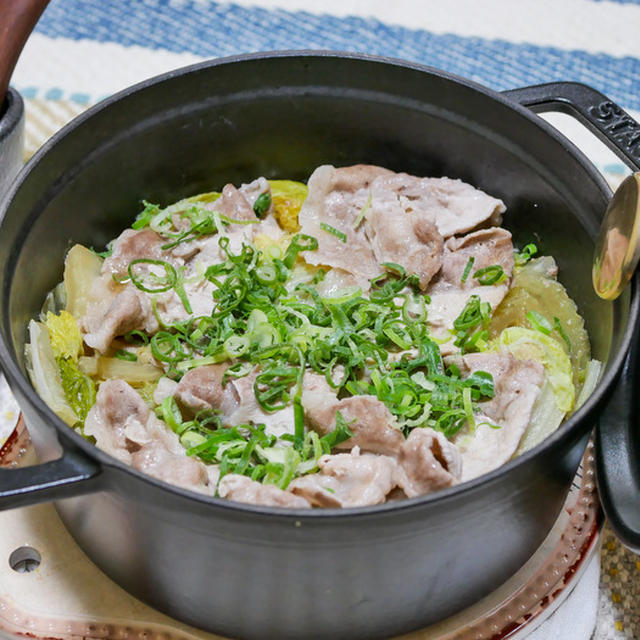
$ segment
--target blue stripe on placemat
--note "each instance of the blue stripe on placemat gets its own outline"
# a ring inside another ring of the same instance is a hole
[[[399,57],[435,66],[472,79],[499,90],[524,85],[557,80],[573,80],[587,83],[603,91],[628,108],[640,109],[640,60],[629,57],[617,58],[612,56],[471,37],[442,35],[385,24],[377,20],[354,17],[340,18],[327,15],[313,15],[305,12],[249,8],[226,4],[168,0],[112,0],[95,4],[80,0],[58,0],[49,5],[36,29],[47,36],[120,43],[213,57],[252,51],[283,49],[325,48]]]

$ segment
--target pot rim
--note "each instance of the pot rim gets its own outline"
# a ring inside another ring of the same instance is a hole
[[[6,97],[1,105],[0,103],[0,144],[18,128],[20,122],[24,116],[24,103],[22,97],[18,91],[11,87],[7,89]]]
[[[593,392],[580,408],[553,433],[536,446],[488,473],[461,484],[418,497],[362,507],[319,509],[296,509],[247,504],[200,494],[165,482],[143,473],[121,462],[84,439],[58,417],[39,395],[21,370],[4,335],[0,332],[0,358],[6,376],[47,423],[52,424],[58,435],[69,439],[91,459],[98,461],[103,468],[115,468],[151,485],[202,506],[218,508],[232,514],[260,514],[282,519],[309,520],[345,519],[364,516],[385,516],[452,501],[462,494],[473,492],[485,485],[493,484],[512,471],[554,448],[557,444],[572,437],[595,407],[606,399],[620,372],[640,316],[640,297],[638,293],[640,275],[636,274],[631,283],[628,322],[617,352],[608,362],[608,368]],[[593,179],[604,193],[611,195],[611,190],[603,177],[583,153],[557,129],[527,108],[496,91],[476,82],[436,68],[395,58],[330,50],[287,50],[243,54],[208,60],[183,67],[152,77],[130,86],[97,103],[75,118],[52,136],[32,157],[18,175],[0,205],[0,221],[22,185],[39,162],[58,142],[96,114],[137,92],[172,79],[218,66],[265,59],[325,58],[348,59],[413,70],[445,79],[474,90],[514,110],[564,147]]]

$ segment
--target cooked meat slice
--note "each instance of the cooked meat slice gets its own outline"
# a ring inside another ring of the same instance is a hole
[[[266,193],[271,194],[271,189],[269,183],[264,177],[260,177],[247,184],[242,184],[239,190],[246,199],[252,209],[256,201],[262,194]],[[271,206],[268,211],[269,212],[271,210]]]
[[[365,232],[370,242],[378,264],[389,262],[400,264],[411,274],[418,274],[420,287],[424,291],[433,277],[440,270],[443,245],[443,240],[434,222],[434,218],[431,212],[424,210],[409,212],[394,192],[379,188],[376,181],[371,191],[372,195],[370,207],[366,215]]]
[[[255,395],[254,384],[259,371],[256,367],[246,376],[235,379],[232,383],[238,395],[238,406],[231,414],[225,414],[230,425],[244,424],[248,423],[256,425],[265,424],[265,434],[279,437],[285,434],[294,434],[294,418],[293,407],[290,405],[280,410],[272,412],[266,412],[259,405]]]
[[[441,350],[444,355],[454,353],[453,340],[447,340],[453,328],[453,323],[463,310],[472,294],[479,296],[482,302],[488,302],[494,311],[508,293],[514,265],[512,240],[509,232],[500,228],[481,229],[462,237],[452,237],[445,242],[440,273],[427,291],[431,299],[428,309],[428,321],[432,332],[436,338],[442,341]],[[499,265],[503,270],[507,278],[503,282],[491,285],[482,285],[472,276],[477,270],[494,265]],[[475,258],[464,284],[462,280],[465,270],[471,257]]]
[[[354,193],[361,189],[368,189],[376,179],[388,176],[395,176],[394,172],[388,169],[374,165],[359,164],[351,166],[343,167],[334,170],[333,183],[334,190]]]
[[[167,377],[163,376],[158,381],[155,389],[153,393],[153,399],[156,404],[159,405],[168,397],[173,396],[179,383]]]
[[[170,452],[160,441],[153,440],[140,448],[131,455],[131,465],[140,471],[168,483],[188,489],[204,492],[209,485],[209,478],[206,467],[200,462],[183,454],[181,455]]]
[[[215,493],[215,489],[217,486],[220,474],[220,469],[219,465],[211,464],[207,464],[206,469],[208,477],[208,484],[211,489],[211,494]]]
[[[288,487],[289,491],[306,499],[314,506],[325,507],[355,507],[383,503],[396,484],[395,479],[396,464],[394,459],[383,455],[361,454],[357,446],[350,453],[322,456],[318,463],[321,472],[295,478]]]
[[[303,232],[318,239],[318,250],[305,252],[305,261],[316,265],[323,264],[342,269],[354,275],[366,290],[369,280],[382,272],[381,262],[394,262],[419,275],[421,287],[425,288],[435,273],[439,270],[442,250],[442,238],[436,226],[433,213],[412,203],[387,186],[397,174],[374,166],[358,165],[338,169],[328,166],[319,167],[309,179],[309,194],[300,212],[299,221]],[[346,236],[345,242],[322,226],[328,225]],[[361,213],[364,218],[359,222]]]
[[[150,416],[150,410],[141,397],[132,387],[122,380],[115,379],[103,382],[100,386],[96,397],[96,401],[86,417],[84,428],[85,435],[93,436],[96,440],[98,447],[122,461],[130,463],[130,453],[138,448],[135,440],[139,439],[139,434],[145,431],[145,425]]]
[[[137,289],[132,285],[127,285],[113,300],[102,318],[96,317],[92,319],[95,324],[91,330],[84,335],[84,340],[87,345],[102,353],[106,352],[114,338],[135,329],[142,329],[154,334],[158,327],[157,321],[154,316],[149,298],[142,292]],[[85,318],[85,327],[87,322]]]
[[[258,220],[250,203],[241,191],[231,184],[228,184],[223,188],[221,197],[206,207],[212,209],[230,218],[240,220]]]
[[[473,232],[462,237],[452,237],[445,242],[442,260],[442,271],[434,285],[433,291],[445,291],[451,288],[462,289],[476,288],[482,285],[472,276],[477,270],[496,265],[502,268],[506,276],[504,283],[507,287],[512,277],[514,264],[512,238],[511,233],[501,228],[493,227]],[[470,258],[474,257],[474,261],[466,279],[463,284],[462,279]]]
[[[308,508],[310,505],[308,501],[302,497],[280,489],[273,485],[264,485],[245,476],[234,474],[228,474],[221,479],[218,485],[218,494],[222,497],[239,502],[258,505],[297,508]]]
[[[128,264],[133,260],[143,258],[160,259],[164,256],[161,248],[167,241],[150,228],[138,230],[127,229],[113,242],[111,255],[105,259],[101,272],[119,275],[127,274]]]
[[[502,301],[509,289],[505,283],[498,285],[477,287],[466,290],[452,288],[443,292],[434,292],[428,291],[430,302],[427,307],[427,320],[430,330],[434,337],[439,343],[440,350],[443,356],[453,354],[460,350],[453,345],[455,338],[453,331],[454,321],[459,317],[472,295],[477,295],[483,303],[489,303],[492,313]]]
[[[462,458],[462,481],[469,480],[500,466],[513,456],[530,421],[533,407],[539,395],[544,376],[544,368],[539,363],[529,360],[519,360],[507,352],[486,352],[464,355],[462,361],[469,374],[480,370],[488,372],[493,376],[495,392],[493,399],[479,403],[479,410],[483,415],[476,418],[477,427],[474,432],[460,432],[454,442],[460,450]],[[500,428],[493,428],[491,424]]]
[[[164,481],[200,491],[204,491],[209,482],[205,466],[196,460],[187,456],[176,435],[150,411],[142,398],[132,387],[122,380],[112,379],[104,382],[100,385],[94,405],[87,416],[84,429],[85,434],[95,437],[98,447],[122,461]]]
[[[305,261],[314,265],[326,265],[339,268],[352,274],[356,277],[363,288],[368,288],[368,281],[380,273],[380,269],[365,233],[362,224],[355,230],[354,225],[359,213],[366,204],[368,197],[368,190],[359,188],[366,182],[364,169],[351,168],[339,169],[326,165],[316,169],[308,180],[309,192],[299,214],[299,222],[302,233],[316,238],[318,242],[318,250],[303,252]],[[320,225],[327,225],[346,235],[346,243],[325,229]]]
[[[175,390],[174,397],[179,405],[195,414],[200,411],[213,409],[226,416],[230,415],[237,407],[239,402],[239,395],[232,381],[223,386],[223,376],[228,367],[226,363],[201,366],[187,371],[178,384]]]
[[[409,201],[415,209],[425,209],[432,213],[439,232],[445,238],[466,232],[486,223],[497,227],[502,221],[501,214],[506,210],[503,202],[458,179],[440,178],[420,178],[403,173],[381,178],[377,182]]]
[[[456,446],[448,441],[444,435],[430,428],[414,428],[403,444],[397,458],[399,467],[396,473],[396,477],[398,484],[404,491],[407,497],[413,497],[421,495],[450,486],[460,479],[462,466],[460,454]]]
[[[338,445],[338,449],[350,449],[355,446],[370,452],[392,455],[398,452],[405,438],[396,426],[396,421],[384,403],[374,396],[355,396],[338,400],[334,391],[327,383],[324,377],[317,374],[308,373],[304,376],[302,400],[306,420],[309,426],[321,435],[325,435],[335,429],[337,412],[339,411],[348,424],[349,428],[354,435],[346,441]]]

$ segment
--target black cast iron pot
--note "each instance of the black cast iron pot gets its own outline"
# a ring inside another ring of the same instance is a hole
[[[414,64],[348,54],[279,52],[202,63],[140,84],[92,108],[48,142],[23,171],[6,198],[0,236],[1,327],[0,358],[21,406],[43,465],[0,473],[0,507],[5,509],[53,499],[66,526],[93,561],[125,589],[164,612],[202,628],[244,638],[371,638],[411,630],[443,618],[485,596],[520,568],[545,538],[560,510],[601,407],[612,389],[639,318],[638,280],[613,304],[596,298],[590,278],[594,238],[611,193],[599,174],[575,147],[522,104],[542,110],[562,107],[590,124],[633,166],[639,161],[638,147],[624,142],[625,114],[598,92],[581,85],[556,84],[499,94],[462,79]],[[607,362],[603,379],[590,399],[550,438],[521,457],[472,482],[431,495],[369,508],[303,511],[248,506],[195,495],[146,476],[114,460],[66,427],[34,392],[25,374],[23,354],[27,321],[38,313],[46,292],[61,279],[64,254],[73,241],[100,247],[130,224],[142,198],[161,203],[260,176],[304,179],[319,164],[347,165],[359,162],[373,163],[419,175],[458,177],[504,200],[509,208],[504,222],[520,245],[532,240],[559,262],[561,277],[586,320],[595,357]]]
[[[9,88],[3,101],[0,105],[0,198],[7,189],[22,165],[23,161],[24,131],[24,104],[21,96],[16,90]]]

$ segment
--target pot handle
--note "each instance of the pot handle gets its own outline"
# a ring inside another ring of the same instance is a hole
[[[598,421],[595,434],[596,473],[600,498],[611,527],[621,541],[634,552],[640,553],[640,425],[638,413],[640,406],[636,389],[640,381],[640,355],[638,351],[640,340],[636,331],[619,380]]]
[[[101,474],[101,467],[77,449],[69,449],[63,444],[64,451],[62,457],[42,464],[20,468],[0,468],[0,511],[84,494],[97,490],[96,482]]]
[[[573,82],[558,82],[531,86],[502,92],[506,97],[536,112],[560,111],[574,117],[582,123],[604,143],[622,160],[634,170],[640,170],[640,125],[620,107],[602,93],[584,84]]]

